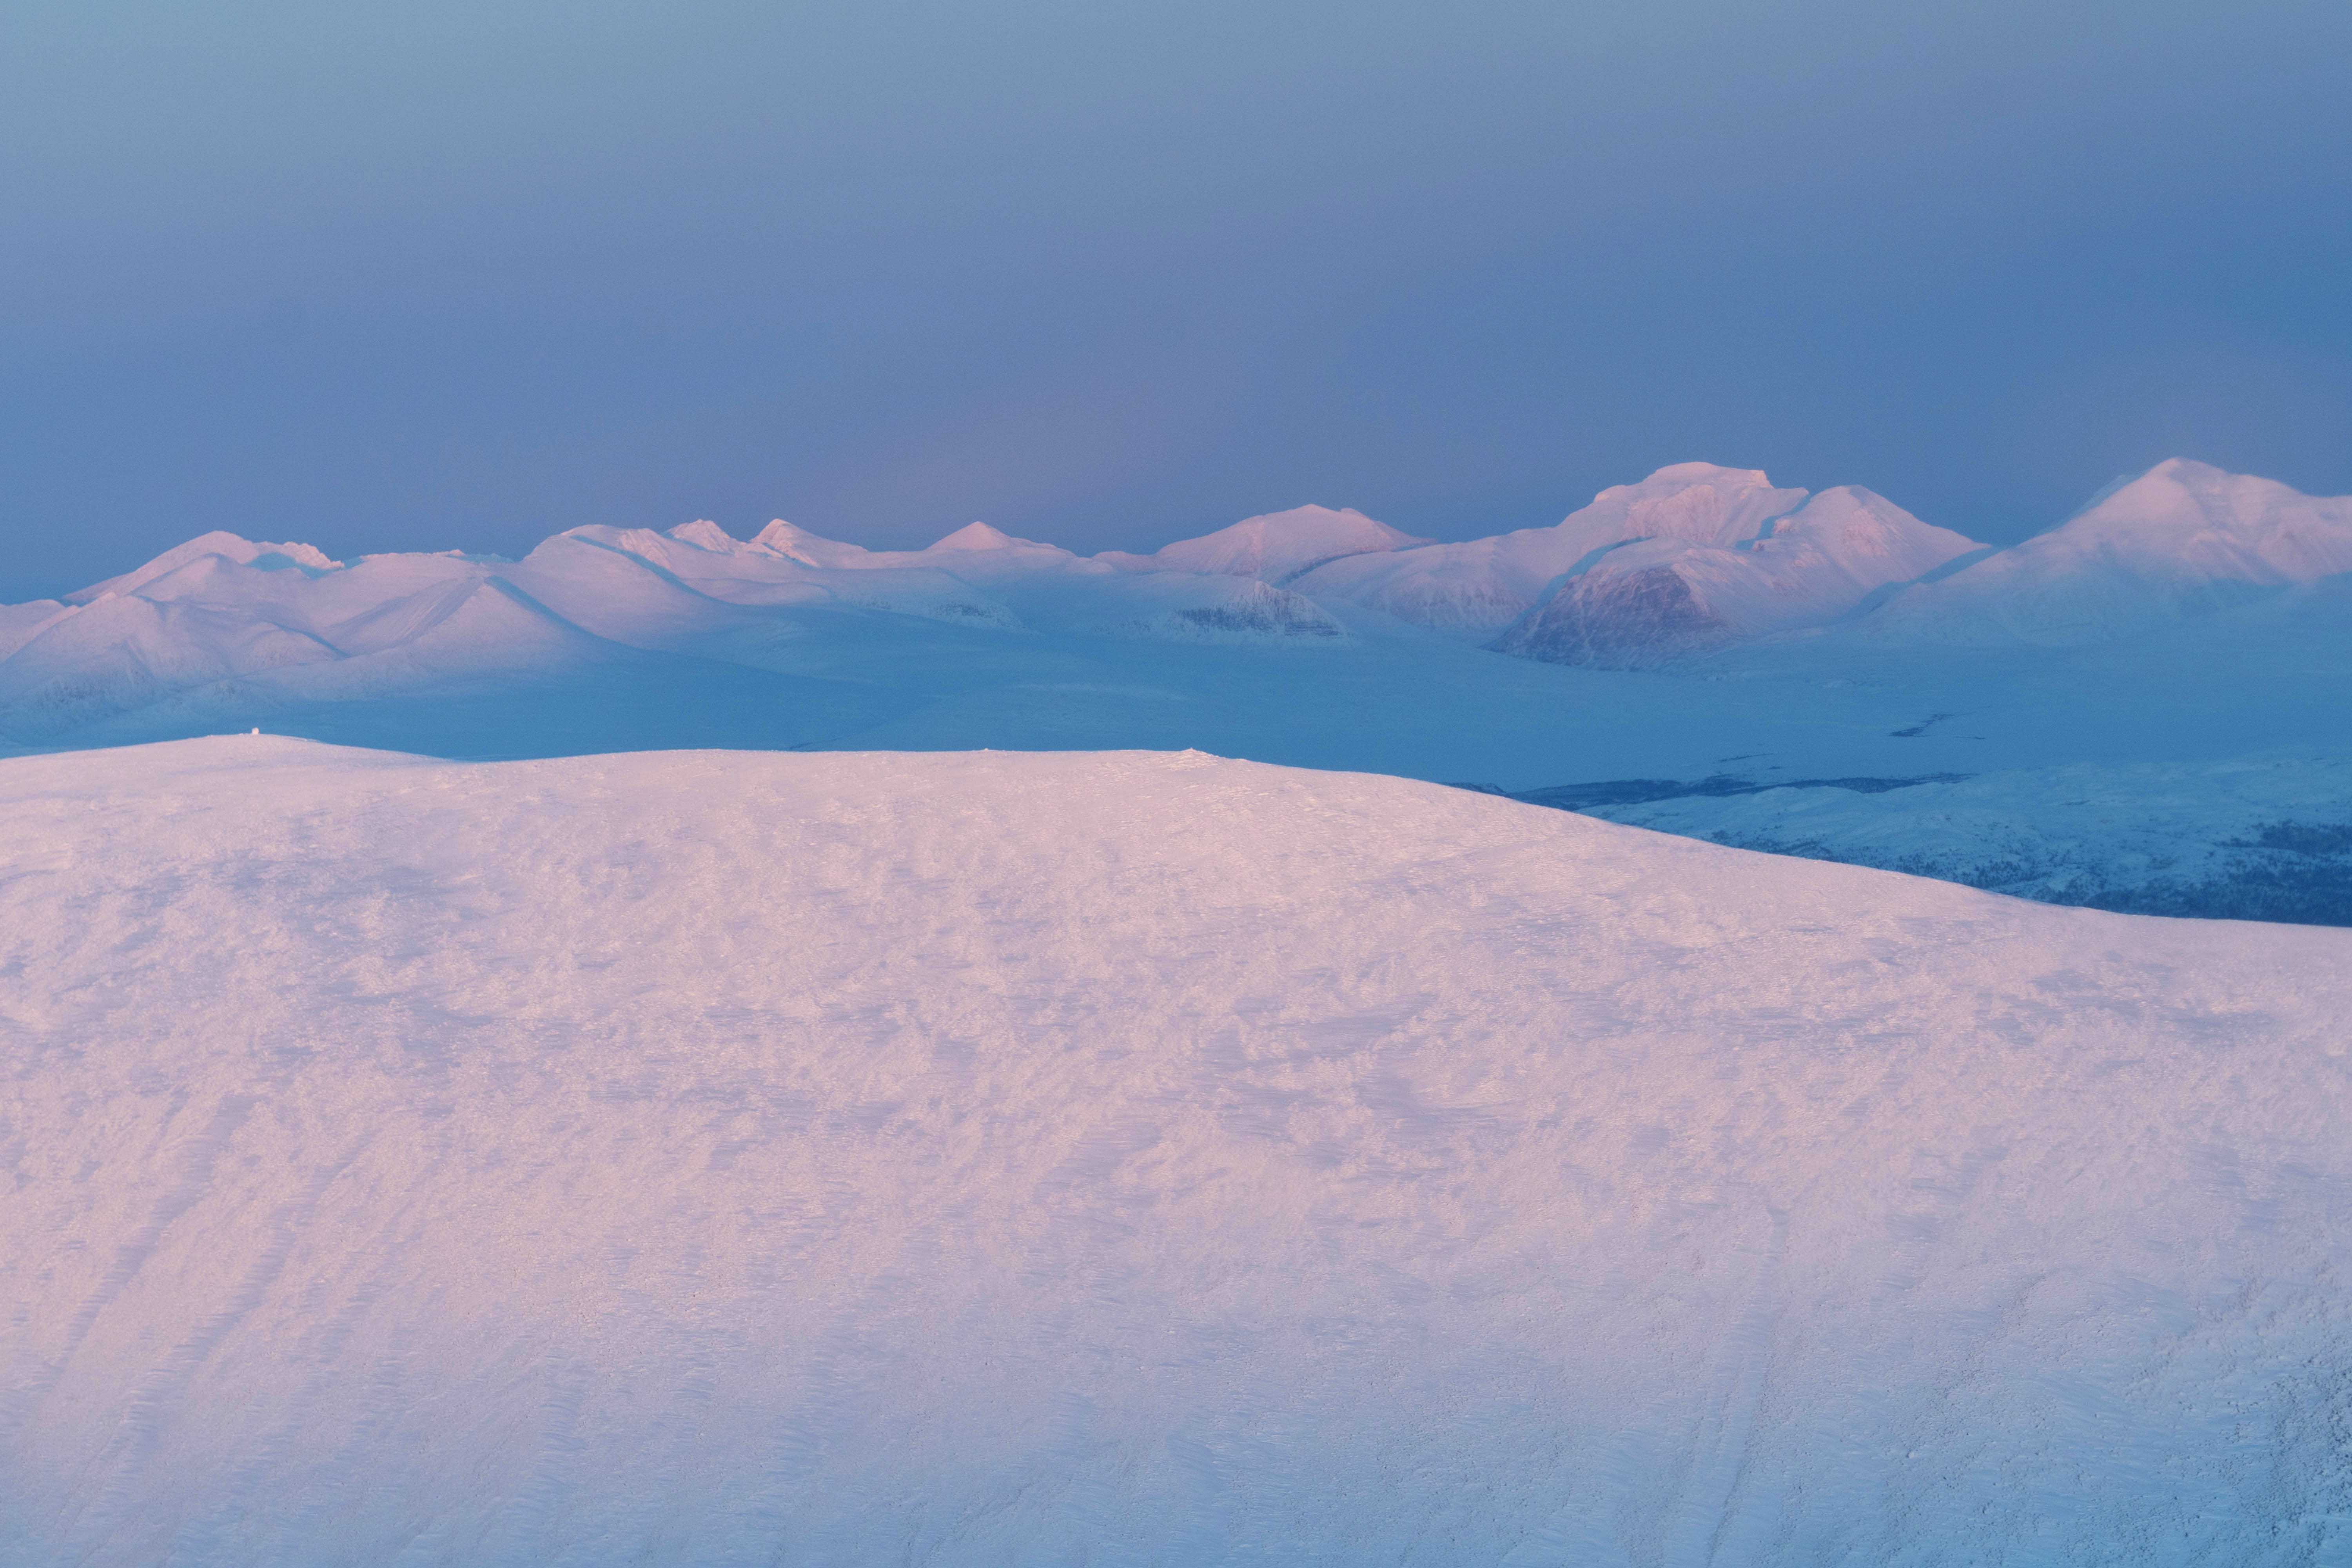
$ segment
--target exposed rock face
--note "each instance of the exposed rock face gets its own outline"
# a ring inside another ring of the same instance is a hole
[[[1460,542],[1348,556],[1305,572],[1287,584],[1324,603],[1349,603],[1444,635],[1486,643],[1543,600],[1549,584],[1631,541],[1680,542],[1692,547],[1727,550],[1751,543],[1807,499],[1805,489],[1773,488],[1764,472],[1687,462],[1661,468],[1638,484],[1610,487],[1558,525]]]
[[[1245,580],[1206,602],[1179,604],[1160,614],[1124,623],[1113,628],[1118,635],[1150,637],[1179,641],[1249,643],[1345,640],[1346,629],[1323,608],[1302,595],[1260,582]]]
[[[1650,668],[1673,658],[1717,646],[1732,637],[1734,628],[1706,607],[1681,574],[1669,565],[1589,575],[1568,579],[1549,599],[1533,608],[1490,646],[1497,651],[1549,662],[1620,668]]]
[[[1519,657],[1608,668],[1653,668],[1739,639],[1826,625],[1861,610],[1873,595],[1916,579],[1982,548],[1960,534],[1927,524],[1869,490],[1842,486],[1813,497],[1790,513],[1764,521],[1751,537],[1654,535],[1604,544],[1553,582],[1490,647]]]

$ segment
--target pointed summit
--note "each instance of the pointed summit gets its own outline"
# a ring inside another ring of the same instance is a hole
[[[668,537],[716,552],[731,552],[739,547],[739,542],[714,522],[708,520],[697,520],[668,530]]]
[[[1034,542],[1013,538],[982,521],[976,521],[947,535],[927,548],[931,551],[975,552],[1028,545],[1034,545]]]

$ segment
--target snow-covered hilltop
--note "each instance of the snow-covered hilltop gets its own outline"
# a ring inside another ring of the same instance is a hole
[[[102,745],[250,729],[449,756],[501,757],[700,746],[781,749],[1178,749],[1539,791],[1641,805],[1643,821],[1726,841],[1851,857],[2063,899],[2088,888],[2135,909],[2141,884],[2177,886],[2195,865],[2269,877],[2262,846],[2352,826],[2352,801],[2299,800],[2294,816],[2254,821],[2221,799],[2204,817],[2166,810],[2169,838],[2126,828],[2151,768],[2243,768],[2352,753],[2352,502],[2172,460],[2025,544],[1994,551],[1851,486],[1810,495],[1752,471],[1687,463],[1608,490],[1554,527],[1432,544],[1356,512],[1301,506],[1140,554],[1084,556],[973,522],[920,551],[871,551],[777,521],[746,541],[703,521],[659,531],[589,525],[550,538],[519,563],[449,552],[330,560],[310,546],[210,534],[66,599],[0,608],[0,751]],[[1888,781],[2002,775],[2011,801],[2083,785],[2086,767],[2118,792],[2078,843],[2016,840],[2011,810],[1936,812]],[[2322,900],[2247,888],[2210,907],[2243,912],[2352,905],[2352,868],[2326,863]],[[1795,780],[1843,792],[1800,814],[1852,826],[1815,834],[1773,816],[1795,798],[1755,792]]]
[[[2352,932],[2157,921],[2042,908],[1908,877],[1741,853],[1422,784],[1167,754],[886,756],[672,753],[468,766],[244,736],[0,761],[0,1563],[216,1568],[270,1563],[1234,1562],[1563,1564],[2171,1562],[2288,1568],[2352,1552],[2344,1452],[2352,1198]]]

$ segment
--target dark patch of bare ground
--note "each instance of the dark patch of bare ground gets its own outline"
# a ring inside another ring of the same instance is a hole
[[[1950,855],[1911,855],[1868,860],[1841,855],[1821,841],[1790,841],[1715,833],[1709,838],[1734,847],[1876,867],[2053,904],[2147,915],[2352,927],[2352,823],[2312,823],[2282,819],[2218,843],[2220,869],[2200,877],[2158,875],[2125,883],[2100,876],[2097,866],[2036,857],[2028,852],[1988,858]],[[1781,787],[1835,787],[1873,795],[1927,783],[1958,782],[1965,774],[1935,774],[1904,778],[1866,777],[1759,782],[1723,774],[1696,781],[1642,779],[1599,781],[1514,793],[1478,784],[1460,786],[1551,808],[1576,811],[1696,796],[1733,796]]]

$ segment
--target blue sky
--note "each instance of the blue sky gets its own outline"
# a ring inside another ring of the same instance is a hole
[[[1765,468],[1783,484],[1865,483],[1933,521],[2002,542],[2049,526],[2110,478],[2178,452],[2326,492],[2352,490],[2352,8],[2334,4],[1575,5],[532,5],[18,4],[0,15],[0,599],[66,590],[213,526],[352,552],[453,547],[515,552],[563,526],[715,519],[740,534],[773,516],[868,544],[919,544],[973,518],[1082,549],[1150,546],[1312,500],[1446,538],[1553,521],[1602,487],[1690,458]]]

